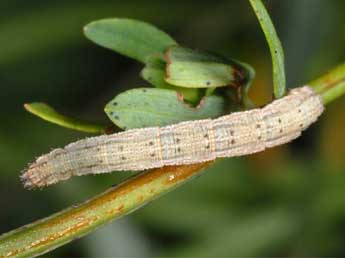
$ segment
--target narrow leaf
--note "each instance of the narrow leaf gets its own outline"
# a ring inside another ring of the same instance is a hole
[[[147,57],[155,53],[162,53],[170,46],[178,44],[169,35],[150,24],[141,21],[119,18],[113,18],[109,19],[105,19],[92,22],[84,27],[84,32],[87,38],[99,45],[140,61],[144,63]]]
[[[286,89],[286,82],[284,60],[284,52],[276,31],[272,21],[266,9],[261,0],[249,0],[259,21],[259,22],[264,33],[270,49],[272,59],[273,71],[273,78],[274,94],[275,98],[280,98],[285,95]]]
[[[176,92],[172,90],[149,88],[139,88],[122,92],[106,105],[105,111],[109,118],[118,126],[124,129],[138,128],[154,126],[162,126],[176,123],[181,121],[202,119],[207,118],[214,118],[228,113],[230,108],[228,107],[224,98],[219,96],[213,96],[205,97],[201,102],[198,107],[194,108],[187,105],[181,100]]]
[[[90,123],[80,121],[76,119],[68,117],[59,113],[47,104],[43,103],[35,102],[37,103],[32,103],[24,104],[24,108],[29,112],[43,119],[52,123],[60,125],[60,126],[80,131],[90,133],[104,133],[107,131],[107,127],[103,125],[98,125]]]
[[[166,69],[166,76],[165,80],[170,84],[182,87],[197,88],[221,87],[238,84],[240,79],[238,76],[239,69],[232,63],[225,61],[225,59],[211,54],[176,46],[174,46],[169,48],[165,55],[168,63]]]

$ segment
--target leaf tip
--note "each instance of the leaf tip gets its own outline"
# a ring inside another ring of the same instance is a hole
[[[85,36],[89,39],[91,39],[90,37],[90,33],[94,26],[96,22],[97,21],[92,21],[94,22],[91,22],[87,24],[83,27],[83,32]]]
[[[35,114],[36,108],[34,107],[37,107],[39,105],[44,105],[44,103],[36,102],[32,102],[30,103],[24,103],[23,106],[25,110],[31,113]]]
[[[29,111],[30,107],[30,103],[24,103],[23,106],[25,110]]]

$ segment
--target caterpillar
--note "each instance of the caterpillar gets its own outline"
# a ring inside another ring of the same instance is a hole
[[[288,95],[269,104],[264,107],[241,112],[236,112],[214,119],[208,119],[182,122],[164,127],[153,127],[130,130],[110,135],[105,135],[83,139],[70,144],[63,148],[56,149],[47,154],[41,156],[24,171],[21,178],[26,188],[44,187],[69,178],[74,175],[78,176],[90,174],[108,173],[114,171],[134,170],[135,171],[171,165],[179,165],[196,163],[208,161],[223,157],[229,157],[246,155],[262,151],[269,148],[286,143],[300,136],[302,131],[309,127],[322,113],[324,109],[321,96],[315,93],[312,88],[306,86],[290,90]]]

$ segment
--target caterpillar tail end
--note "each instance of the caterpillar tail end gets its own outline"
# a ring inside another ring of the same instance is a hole
[[[31,179],[27,172],[29,171],[25,170],[24,170],[20,176],[20,179],[24,187],[25,188],[29,190],[32,190],[36,188],[38,186],[35,186],[31,180]]]
[[[29,168],[25,169],[22,173],[20,177],[20,179],[26,189],[31,190],[39,188],[42,188],[49,185],[56,183],[56,180],[54,180],[54,177],[46,177],[47,173],[47,169],[43,166],[40,166],[34,163],[34,164],[30,165]]]
[[[39,172],[37,168],[33,168],[29,167],[28,169],[24,170],[20,176],[20,179],[24,187],[25,188],[29,190],[37,189],[38,188],[42,188],[48,184],[43,183],[41,179],[38,175],[41,173]]]

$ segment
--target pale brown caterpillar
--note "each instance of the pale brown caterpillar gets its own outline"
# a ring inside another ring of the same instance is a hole
[[[260,109],[255,109],[248,111],[232,113],[213,120],[209,119],[183,122],[169,126],[134,129],[110,135],[106,135],[84,139],[68,145],[64,148],[55,150],[38,158],[21,176],[26,188],[42,187],[53,184],[59,181],[67,179],[74,175],[80,175],[104,173],[127,170],[142,170],[170,165],[177,165],[197,163],[212,160],[221,157],[229,157],[246,155],[258,152],[290,141],[300,136],[301,132],[314,122],[320,116],[324,109],[321,97],[307,86],[291,90],[288,95],[271,103]]]

